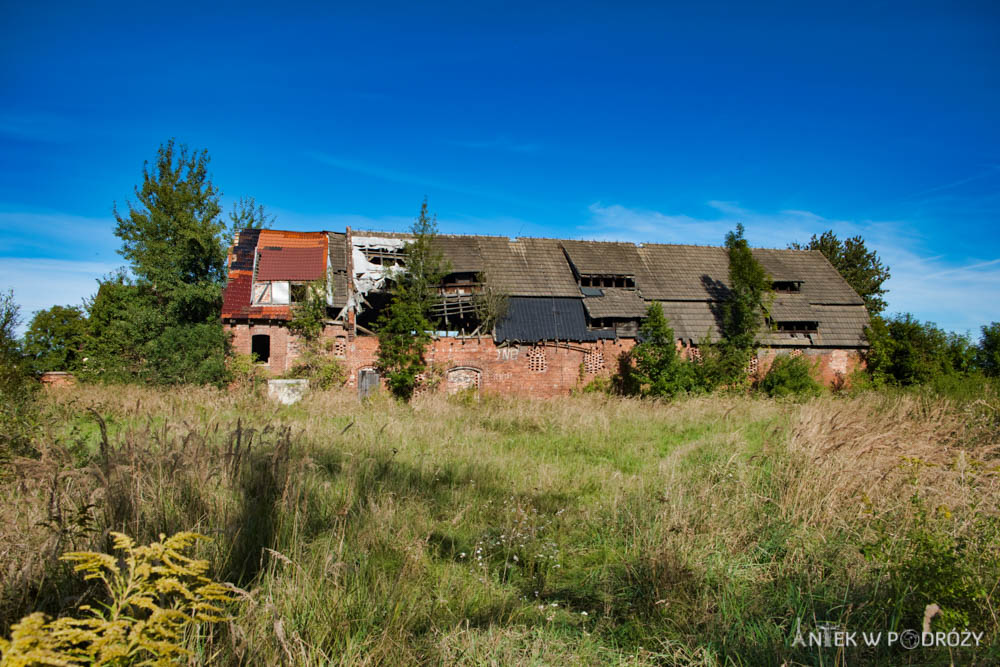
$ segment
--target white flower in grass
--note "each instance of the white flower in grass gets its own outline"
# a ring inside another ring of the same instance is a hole
[[[588,616],[588,612],[584,611],[582,611],[581,614],[583,616]]]

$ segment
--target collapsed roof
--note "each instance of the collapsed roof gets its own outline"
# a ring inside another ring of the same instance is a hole
[[[678,338],[690,343],[720,339],[720,304],[729,296],[727,251],[722,247],[461,235],[439,235],[433,240],[452,274],[468,274],[486,282],[493,291],[510,297],[506,317],[496,324],[496,341],[585,340],[616,335],[600,329],[610,321],[642,319],[649,303],[659,301]],[[290,305],[256,304],[254,286],[269,281],[303,281],[326,275],[328,304],[335,314],[367,308],[367,294],[385,289],[386,280],[404,268],[407,234],[359,231],[302,233],[273,230],[243,230],[231,252],[223,309],[223,319],[290,319]],[[754,249],[752,253],[774,280],[791,287],[775,295],[769,311],[772,322],[797,325],[761,332],[760,343],[775,346],[864,347],[868,316],[862,300],[819,251]]]

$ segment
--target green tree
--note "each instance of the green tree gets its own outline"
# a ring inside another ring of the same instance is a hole
[[[653,302],[648,306],[645,318],[640,328],[640,343],[633,348],[630,355],[635,364],[624,364],[619,368],[626,373],[631,373],[633,377],[620,379],[615,383],[622,387],[636,388],[642,395],[672,397],[680,393],[692,391],[696,388],[697,381],[693,364],[679,357],[674,331],[670,326],[659,302]]]
[[[129,261],[132,273],[141,281],[148,283],[158,292],[180,284],[195,285],[202,283],[222,284],[225,278],[226,245],[223,237],[224,225],[221,221],[220,193],[211,182],[208,172],[209,157],[206,151],[192,151],[172,139],[159,148],[155,164],[144,163],[142,185],[135,187],[136,203],[128,202],[128,213],[123,215],[115,205],[113,210],[117,223],[115,233],[122,241],[120,253]]]
[[[904,386],[928,383],[942,376],[965,373],[974,369],[975,350],[966,337],[948,333],[929,322],[921,322],[907,313],[887,318],[873,317],[866,331],[870,344],[866,357],[867,370],[876,384],[890,384]]]
[[[24,339],[24,349],[36,372],[55,371],[74,371],[78,369],[86,336],[87,322],[82,309],[74,306],[60,306],[56,305],[46,310],[38,311],[31,320]]]
[[[987,377],[1000,377],[1000,322],[994,322],[981,328],[982,334],[976,350],[976,364]]]
[[[377,333],[379,343],[377,364],[393,394],[399,399],[410,400],[417,385],[417,376],[426,369],[425,351],[432,338],[430,332],[434,326],[430,316],[430,309],[438,298],[437,288],[447,271],[441,251],[435,249],[433,241],[437,233],[436,216],[429,215],[427,201],[423,201],[417,218],[411,228],[413,239],[405,247],[405,269],[396,276],[388,309],[378,318]]]
[[[882,263],[876,252],[868,249],[862,237],[857,236],[840,241],[831,229],[818,236],[813,235],[807,244],[793,243],[788,247],[800,250],[817,250],[821,252],[854,290],[862,297],[868,310],[871,315],[879,315],[887,305],[883,297],[888,291],[881,286],[890,276],[889,268]]]
[[[13,290],[0,294],[0,462],[14,454],[24,454],[30,452],[32,435],[37,424],[37,418],[34,398],[39,386],[31,372],[30,361],[25,356],[17,337],[17,329],[21,322],[20,309],[14,298]]]
[[[141,381],[162,384],[186,382],[219,384],[225,381],[226,338],[219,317],[227,247],[219,202],[220,194],[208,175],[208,153],[193,151],[170,140],[159,148],[155,164],[144,163],[142,184],[135,188],[136,203],[129,202],[127,215],[114,210],[117,223],[115,233],[122,241],[120,252],[129,262],[130,276],[122,272],[104,281],[89,308],[85,377],[107,381]]]
[[[727,233],[725,241],[729,262],[729,288],[727,297],[721,306],[722,318],[722,340],[718,347],[718,358],[713,365],[720,377],[716,378],[719,383],[741,382],[745,374],[745,370],[757,346],[757,337],[764,326],[766,313],[772,294],[771,277],[754,257],[749,245],[744,236],[744,226],[738,223],[736,230]]]

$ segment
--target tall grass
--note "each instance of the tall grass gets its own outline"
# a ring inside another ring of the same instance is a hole
[[[216,576],[249,591],[231,622],[190,640],[199,660],[223,664],[531,663],[726,664],[989,664],[997,659],[996,585],[998,577],[998,403],[992,395],[960,402],[929,396],[876,394],[794,403],[716,396],[666,403],[588,395],[557,401],[421,397],[409,405],[378,399],[360,405],[349,393],[316,393],[295,406],[277,407],[251,395],[198,389],[167,391],[112,387],[85,387],[47,395],[41,458],[15,460],[0,489],[7,499],[0,525],[0,632],[29,611],[59,612],[98,595],[69,576],[56,557],[66,549],[106,548],[110,529],[125,532],[142,541],[186,529],[216,537],[206,553]],[[856,630],[919,628],[925,605],[934,601],[946,610],[933,623],[958,623],[986,633],[980,649],[827,649],[792,647],[796,624],[834,623]]]

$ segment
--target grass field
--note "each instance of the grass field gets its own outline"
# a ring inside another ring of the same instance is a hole
[[[94,595],[57,556],[70,549],[108,549],[110,529],[147,541],[188,529],[214,538],[200,548],[216,576],[246,590],[229,623],[203,626],[188,640],[199,664],[628,664],[743,665],[820,664],[996,664],[1000,659],[996,588],[1000,575],[999,400],[992,394],[958,402],[912,394],[871,394],[798,403],[718,396],[663,403],[588,395],[553,401],[424,397],[407,406],[380,397],[361,406],[351,393],[318,393],[291,407],[278,407],[251,395],[202,389],[162,390],[88,386],[46,394],[39,458],[15,460],[0,484],[5,499],[0,527],[0,635],[29,611],[64,614]],[[935,632],[966,628],[983,633],[979,648],[823,647],[794,646],[797,627],[806,635],[826,622],[854,632],[920,629],[929,602],[944,610],[930,621]]]

